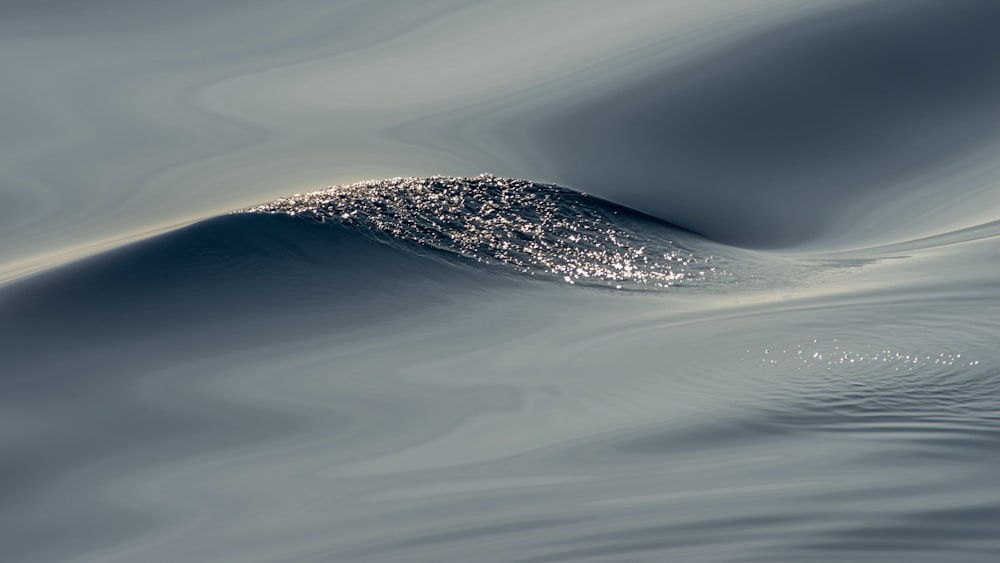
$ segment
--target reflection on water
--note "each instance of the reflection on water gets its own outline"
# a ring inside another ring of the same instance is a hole
[[[0,104],[0,352],[0,560],[16,562],[249,561],[996,561],[1000,553],[1000,387],[997,198],[991,124],[994,40],[982,34],[997,13],[992,2],[671,1],[602,6],[578,2],[347,2],[130,4],[53,1],[0,5],[5,91]],[[923,66],[905,47],[926,35],[956,64]],[[231,211],[332,182],[345,187],[275,200],[246,214]],[[746,250],[718,242],[722,235],[742,247],[785,240],[795,251]],[[890,63],[899,80],[874,93],[879,61]],[[797,58],[818,61],[814,71],[843,85],[812,82]],[[133,243],[142,232],[194,222]],[[703,131],[693,119],[711,114],[719,120]],[[755,143],[760,124],[773,124],[763,145]],[[826,113],[839,91],[844,112]],[[474,175],[484,170],[532,181]],[[709,240],[675,226],[702,227]],[[931,89],[940,73],[956,79]]]
[[[373,235],[382,234],[486,265],[502,266],[527,275],[560,279],[568,283],[625,288],[664,288],[683,283],[704,284],[735,275],[726,270],[725,260],[707,253],[711,247],[726,253],[726,248],[629,209],[556,186],[482,175],[475,178],[405,178],[368,182],[288,197],[247,210],[251,212],[288,214],[323,223],[327,221],[356,226]]]

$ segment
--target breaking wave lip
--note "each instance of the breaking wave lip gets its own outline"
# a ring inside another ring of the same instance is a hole
[[[395,178],[367,181],[283,198],[234,213],[283,214],[302,218],[310,222],[344,226],[385,243],[429,250],[445,257],[541,279],[591,286],[636,290],[661,289],[680,285],[702,287],[739,280],[739,271],[748,252],[716,243],[669,223],[615,203],[555,185],[483,174],[476,177]]]

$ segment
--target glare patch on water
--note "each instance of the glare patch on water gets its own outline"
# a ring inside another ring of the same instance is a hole
[[[792,348],[777,349],[765,348],[759,351],[758,362],[761,367],[792,367],[806,370],[856,368],[862,370],[877,366],[883,370],[890,367],[893,372],[907,372],[936,367],[967,367],[980,365],[980,361],[969,357],[961,353],[947,352],[921,353],[900,351],[889,347],[869,350],[860,350],[841,345],[835,338],[832,342],[821,342],[817,340],[804,344],[799,344]]]
[[[679,239],[695,237],[659,221],[603,200],[557,186],[485,175],[472,178],[451,177],[401,178],[364,182],[280,199],[249,209],[245,212],[284,213],[320,222],[338,222],[453,254],[484,264],[500,265],[528,275],[552,278],[566,283],[606,286],[622,289],[662,288],[733,275],[720,267],[717,256],[700,255]]]

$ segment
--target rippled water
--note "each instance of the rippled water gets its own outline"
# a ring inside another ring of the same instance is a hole
[[[241,561],[997,561],[1000,557],[1000,237],[997,102],[1000,9],[987,0],[826,2],[629,2],[615,7],[578,2],[219,2],[156,5],[12,1],[0,5],[1,68],[5,73],[0,184],[0,560],[22,562]]]

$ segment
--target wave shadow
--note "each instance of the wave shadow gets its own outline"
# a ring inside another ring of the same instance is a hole
[[[868,2],[773,27],[702,56],[681,67],[663,66],[629,83],[582,96],[581,101],[542,117],[533,146],[546,153],[555,176],[568,185],[609,196],[616,201],[730,244],[753,247],[780,247],[819,237],[859,202],[877,195],[884,201],[899,181],[919,175],[969,155],[1000,138],[1000,42],[1000,4],[986,0]]]

